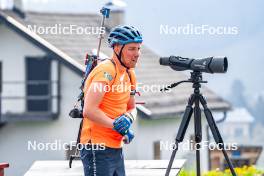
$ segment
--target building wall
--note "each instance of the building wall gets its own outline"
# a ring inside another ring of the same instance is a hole
[[[219,127],[221,127],[221,131],[223,135],[224,139],[226,139],[226,142],[234,142],[242,144],[248,143],[252,143],[249,141],[253,140],[251,139],[250,126],[251,124],[248,122],[241,122],[237,123],[233,122],[225,122]]]
[[[36,160],[61,160],[65,159],[65,151],[58,144],[68,143],[73,140],[75,142],[79,124],[79,120],[69,118],[68,114],[74,103],[79,93],[78,87],[79,88],[81,79],[80,76],[63,65],[61,65],[61,102],[60,106],[61,112],[57,120],[41,121],[30,121],[10,122],[0,128],[0,162],[9,162],[11,167],[6,170],[6,175],[11,175],[16,176],[23,175]],[[3,73],[3,81],[25,81],[25,73],[24,56],[43,56],[45,53],[14,32],[9,30],[4,26],[0,24],[0,60],[2,61]],[[3,101],[1,105],[5,108],[2,112],[12,111],[13,112],[23,112],[25,108],[25,100],[17,101],[19,100],[11,102]],[[24,86],[13,88],[13,86],[4,85],[3,90],[3,96],[8,95],[15,95],[24,96],[25,92],[25,88]],[[33,146],[37,143],[37,147],[42,148],[42,143],[50,143],[54,146],[57,145],[60,150],[53,151],[51,147],[49,151],[41,150],[34,150]],[[56,66],[56,61],[51,64]],[[52,69],[53,73],[57,72]],[[53,74],[53,78],[57,77]]]
[[[25,39],[21,37],[16,33],[5,26],[0,24],[0,62],[2,62],[2,80],[3,84],[2,97],[2,113],[22,113],[26,111],[25,102],[26,100],[22,98],[12,99],[6,99],[9,97],[25,97],[26,93],[26,87],[25,83],[26,79],[26,57],[41,57],[45,56],[45,52],[30,43]],[[58,63],[56,60],[52,60],[51,64],[51,68],[52,72],[51,77],[53,81],[57,80],[57,76]],[[57,92],[55,88],[57,86],[53,83],[53,95],[55,96]],[[54,113],[56,110],[56,106],[51,107]]]
[[[79,76],[67,68],[62,66],[61,70],[62,75],[61,84],[61,113],[58,119],[53,121],[33,122],[14,122],[6,124],[4,127],[0,128],[0,156],[1,161],[10,162],[10,168],[6,170],[8,175],[23,175],[36,160],[65,160],[65,152],[63,148],[58,145],[67,144],[71,141],[75,141],[78,130],[79,120],[69,118],[68,114],[74,103],[76,95],[78,95],[78,89],[80,80]],[[54,150],[49,146],[47,151],[41,149],[43,143],[50,143],[54,146],[57,146],[58,150]],[[34,144],[37,144],[37,150],[33,149]]]

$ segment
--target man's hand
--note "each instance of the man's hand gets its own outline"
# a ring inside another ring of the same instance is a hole
[[[123,140],[125,144],[129,144],[133,139],[134,138],[134,134],[132,130],[128,130],[126,134],[124,135],[124,139]]]
[[[112,128],[115,130],[123,136],[126,134],[132,123],[132,119],[127,115],[126,114],[122,114],[121,116],[116,119],[115,120],[113,124],[114,127]]]

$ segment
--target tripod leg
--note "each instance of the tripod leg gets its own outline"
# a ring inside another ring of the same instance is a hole
[[[201,118],[201,110],[199,106],[199,96],[196,96],[195,100],[194,104],[195,102],[194,111],[194,117],[195,133],[195,142],[196,142],[195,146],[197,146],[196,151],[196,166],[197,176],[200,176],[201,173],[200,168],[200,143],[202,139],[202,135]]]
[[[236,174],[234,170],[233,166],[224,148],[224,143],[220,133],[217,127],[211,112],[207,105],[206,101],[202,95],[200,97],[200,101],[204,109],[204,113],[206,117],[207,121],[213,135],[215,142],[220,146],[226,161],[233,176],[236,176]]]
[[[168,166],[166,170],[166,172],[165,176],[169,176],[170,172],[175,156],[178,149],[178,144],[183,141],[184,137],[185,134],[190,121],[191,115],[192,117],[193,110],[192,105],[194,101],[194,95],[191,95],[190,99],[189,97],[188,105],[186,107],[181,123],[175,140],[175,144],[176,148],[173,148],[173,150]]]

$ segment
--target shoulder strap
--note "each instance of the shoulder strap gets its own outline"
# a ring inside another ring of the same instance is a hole
[[[129,77],[131,83],[132,83],[131,80],[132,81],[130,72],[129,72],[127,68],[126,71]],[[107,59],[110,60],[112,62],[115,67],[116,70],[116,65],[114,61],[111,59]],[[117,74],[117,72],[115,75],[115,79]]]
[[[117,75],[117,71],[115,62],[111,59],[107,59],[110,60],[112,62],[115,68],[115,72],[116,70],[115,74],[112,84],[114,83]]]
[[[134,85],[136,83],[133,84],[132,80],[133,82],[131,74],[128,70],[127,68],[126,72],[127,71],[130,81],[131,85]],[[131,90],[130,95],[133,96],[136,94],[136,89],[134,88],[133,90],[131,86]]]
[[[115,67],[116,73],[112,83],[113,84],[117,75],[117,71],[115,62],[111,59],[107,59],[110,60],[112,62]],[[127,68],[126,71],[129,77],[130,82],[132,85],[132,81],[131,74],[128,70]],[[136,91],[137,90],[131,90],[130,96],[131,95],[135,95]]]

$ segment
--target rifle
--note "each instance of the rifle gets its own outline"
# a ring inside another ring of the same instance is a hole
[[[74,155],[70,155],[69,162],[69,166],[71,169],[72,163],[72,161],[75,159],[80,158],[79,154],[78,145],[80,142],[80,138],[83,121],[83,117],[84,97],[84,93],[83,89],[84,89],[85,82],[91,72],[96,66],[97,65],[99,60],[100,60],[99,56],[100,52],[101,44],[103,37],[102,31],[101,33],[100,31],[99,38],[99,42],[96,55],[91,54],[91,55],[87,53],[85,59],[85,63],[86,67],[85,71],[83,75],[83,79],[82,79],[80,88],[81,92],[78,97],[77,101],[74,106],[74,108],[70,111],[69,116],[73,118],[80,118],[82,119],[80,123],[79,130],[77,138],[75,151]],[[103,7],[100,11],[100,12],[102,15],[102,20],[100,30],[104,27],[104,23],[106,18],[109,18],[110,10],[109,8]],[[82,105],[79,108],[78,104]]]

